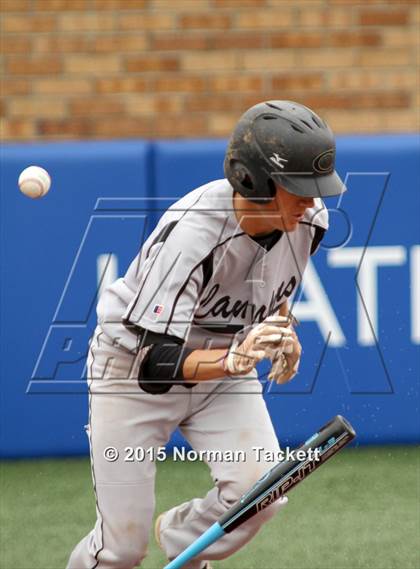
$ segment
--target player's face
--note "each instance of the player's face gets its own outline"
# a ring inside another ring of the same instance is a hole
[[[294,230],[302,219],[306,210],[314,206],[314,198],[312,198],[297,196],[288,192],[282,186],[277,186],[275,198],[272,203],[273,208],[275,208],[280,215],[278,229],[289,232]]]

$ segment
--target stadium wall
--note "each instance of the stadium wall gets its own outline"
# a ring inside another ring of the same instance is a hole
[[[1,382],[1,455],[5,457],[76,455],[88,452],[83,426],[87,421],[87,401],[84,377],[88,341],[95,324],[95,303],[102,287],[123,273],[164,209],[175,199],[200,184],[221,176],[226,140],[133,141],[8,144],[1,149],[1,291],[0,360]],[[287,387],[265,382],[266,368],[259,369],[266,400],[282,445],[299,443],[337,412],[349,418],[359,433],[357,444],[413,443],[419,440],[419,424],[420,252],[418,228],[419,194],[419,138],[413,134],[405,135],[338,136],[338,169],[349,189],[342,200],[329,202],[331,229],[306,274],[305,285],[295,304],[295,313],[301,321],[299,332],[304,351],[300,373]],[[54,181],[50,193],[41,200],[29,200],[18,191],[16,181],[21,170],[30,164],[38,164],[48,169]]]
[[[300,0],[293,2],[282,0],[2,0],[0,4],[1,68],[0,122],[3,140],[100,139],[130,137],[222,137],[228,135],[241,112],[256,102],[269,99],[292,99],[312,107],[332,124],[335,132],[413,132],[419,126],[416,57],[419,41],[420,8],[416,0]]]

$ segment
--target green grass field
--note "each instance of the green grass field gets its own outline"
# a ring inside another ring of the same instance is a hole
[[[290,494],[288,507],[261,530],[258,536],[242,550],[227,560],[213,563],[216,569],[368,569],[420,569],[418,539],[420,535],[419,454],[415,447],[377,447],[345,450],[320,469]],[[59,460],[9,461],[1,462],[1,549],[0,566],[4,569],[57,569],[65,567],[68,555],[74,545],[92,526],[94,519],[94,503],[88,459],[65,459]],[[158,465],[157,494],[157,514],[186,499],[204,494],[212,485],[206,466],[200,463],[173,463],[169,460]],[[143,569],[155,569],[163,567],[165,559],[151,537],[149,555],[142,565]]]

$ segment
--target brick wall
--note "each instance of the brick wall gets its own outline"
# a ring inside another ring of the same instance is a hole
[[[412,131],[418,128],[418,88],[415,59],[418,48],[420,10],[417,0],[338,0],[1,0],[1,132],[4,140],[77,138],[226,136],[242,111],[259,100],[287,97],[305,103],[327,118],[336,132],[391,132]]]

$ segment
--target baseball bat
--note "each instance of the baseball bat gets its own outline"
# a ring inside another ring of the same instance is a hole
[[[356,436],[355,431],[351,425],[344,417],[337,415],[295,451],[305,451],[306,458],[302,460],[291,460],[282,462],[273,467],[261,478],[241,497],[239,501],[224,514],[213,525],[171,562],[164,567],[164,569],[180,569],[189,561],[227,533],[229,533],[256,514],[264,509],[284,495],[340,450]]]

